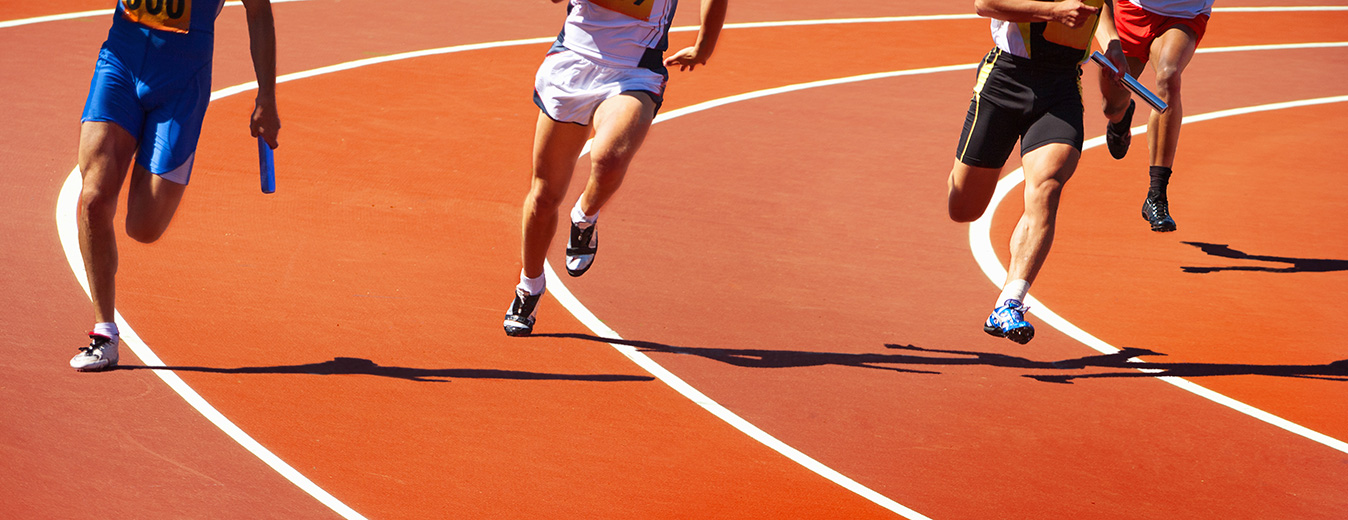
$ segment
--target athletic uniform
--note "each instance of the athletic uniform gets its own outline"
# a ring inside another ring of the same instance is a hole
[[[993,19],[990,30],[997,46],[986,55],[978,69],[974,93],[956,152],[957,159],[966,165],[988,168],[1001,168],[1019,139],[1022,155],[1047,144],[1056,143],[1069,144],[1080,150],[1084,140],[1083,106],[1081,97],[1080,66],[1087,58],[1099,16],[1093,15],[1086,23],[1074,29],[1059,23],[1042,22],[1016,23]],[[1098,7],[1103,6],[1103,0],[1084,0],[1087,5]]]
[[[1202,40],[1214,0],[1121,0],[1115,0],[1115,21],[1123,50],[1126,56],[1141,60],[1144,64],[1149,60],[1152,41],[1166,31],[1177,26],[1185,26],[1193,32],[1196,46]]]
[[[668,48],[668,34],[678,0],[570,0],[564,26],[536,75],[534,101],[544,113],[556,121],[588,125],[598,104],[623,92],[641,91],[649,94],[659,108],[669,74],[663,64],[663,54]]]
[[[225,0],[119,0],[108,37],[100,51],[81,121],[113,122],[138,139],[136,163],[152,173],[182,185],[188,182],[203,119],[209,101],[215,20]]]

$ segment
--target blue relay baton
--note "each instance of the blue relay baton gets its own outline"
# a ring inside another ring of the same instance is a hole
[[[261,192],[269,194],[275,192],[275,176],[274,153],[272,149],[260,135],[257,139],[258,145],[261,187]]]
[[[1140,97],[1149,105],[1158,112],[1163,113],[1167,110],[1168,105],[1129,74],[1125,72],[1122,77],[1125,86],[1132,92]],[[1094,51],[1090,58],[1098,64],[1098,65],[1111,71],[1117,73],[1118,69],[1099,51]]]

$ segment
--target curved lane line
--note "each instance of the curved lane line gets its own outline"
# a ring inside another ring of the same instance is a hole
[[[888,509],[913,520],[929,518],[903,506],[823,465],[769,435],[708,398],[634,348],[610,344],[687,397],[737,428],[794,461]],[[365,518],[327,493],[253,439],[216,410],[173,372],[168,370],[152,370],[211,422],[286,478],[345,518]],[[805,89],[900,76],[971,69],[976,63],[871,74],[805,83],[732,96],[670,111],[655,122],[662,121],[735,102]],[[281,83],[381,63],[428,56],[503,47],[553,42],[554,36],[525,39],[465,45],[401,53],[365,59],[279,76],[276,82]],[[56,216],[58,231],[69,265],[88,295],[89,290],[77,239],[76,214],[80,185],[78,168],[69,175],[58,198]],[[548,264],[547,274],[560,301],[562,293],[570,297],[568,309],[597,334],[617,338],[617,334],[607,327],[574,298]],[[125,343],[149,366],[165,366],[118,312],[116,318]],[[856,19],[844,19],[839,23],[862,23],[868,20],[896,22],[963,18],[967,15],[943,15]],[[754,28],[799,25],[826,24],[827,20],[728,24],[726,28]],[[254,81],[219,90],[211,95],[212,100],[254,89],[258,86]],[[0,21],[0,28],[21,24]],[[1348,10],[1333,8],[1302,8],[1306,10]],[[694,27],[680,27],[672,31],[692,31]],[[1290,8],[1269,8],[1275,10],[1294,10]],[[89,16],[106,13],[95,11]],[[273,0],[279,2],[304,0]]]
[[[260,444],[212,406],[172,370],[151,370],[189,404],[231,438],[295,485],[343,517],[349,520],[364,520],[364,517],[331,495]],[[59,193],[57,217],[58,233],[71,268],[87,295],[89,287],[79,247],[76,214],[81,188],[80,176],[77,168],[67,179]],[[148,367],[164,367],[164,363],[137,334],[119,312],[115,311],[115,320],[118,325],[122,344],[127,345]]]
[[[881,506],[913,520],[931,520],[846,477],[772,437],[708,398],[643,354],[630,347],[610,344],[682,394],[742,431],[792,460]],[[298,472],[230,421],[170,370],[151,370],[204,416],[237,442],[293,483],[344,517],[351,520],[364,518]],[[81,186],[79,170],[75,167],[65,181],[58,198],[56,216],[59,236],[70,267],[88,296],[89,287],[79,247],[76,215]],[[359,60],[278,76],[277,84],[382,63],[429,56],[495,48],[553,42],[556,37],[540,37],[415,51]],[[960,65],[865,75],[835,80],[827,80],[765,90],[711,101],[671,111],[656,120],[658,122],[738,101],[793,91],[852,82],[898,76],[970,69],[977,64]],[[149,367],[166,366],[117,311],[114,318],[118,324],[123,342]],[[606,327],[572,296],[573,305],[567,309],[584,322],[583,313],[603,329],[590,328],[599,335],[617,339],[617,334]],[[225,88],[212,93],[211,101],[255,89],[258,84],[254,81]],[[565,294],[571,295],[548,264],[546,273]],[[889,21],[921,21],[928,17],[912,17]]]
[[[997,257],[991,241],[991,222],[999,204],[1013,189],[1024,181],[1023,170],[1019,168],[1000,180],[988,208],[981,218],[970,224],[969,231],[970,246],[975,260],[988,278],[999,288],[1008,274]],[[1254,418],[1344,453],[1348,453],[1348,443],[1310,429],[1234,399],[1183,378],[1171,376],[1163,376],[1157,378],[1173,385]],[[1031,313],[1068,336],[1103,354],[1114,354],[1121,350],[1086,332],[1052,311],[1032,295],[1027,295],[1026,303],[1032,307]],[[1269,104],[1217,111],[1182,118],[1184,124],[1267,111],[1334,103],[1348,102],[1348,95]],[[1082,151],[1104,145],[1104,136],[1085,141]],[[1131,129],[1132,135],[1145,134],[1147,127],[1143,125]],[[1144,360],[1131,357],[1130,362],[1145,364]],[[1159,371],[1153,369],[1138,368],[1143,372],[1154,373]],[[1331,45],[1337,47],[1348,46],[1348,41]],[[1209,52],[1222,52],[1227,49],[1217,48]]]

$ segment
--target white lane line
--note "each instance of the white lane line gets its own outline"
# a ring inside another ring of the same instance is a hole
[[[166,370],[153,370],[195,408],[238,442],[288,479],[348,519],[364,518],[311,482],[235,426],[173,373]],[[410,52],[360,60],[279,76],[279,83],[382,63],[428,56],[511,46],[539,44],[554,41],[553,36],[527,39],[464,45]],[[88,285],[78,244],[75,216],[79,192],[79,176],[77,168],[71,172],[58,200],[56,216],[59,234],[71,268],[88,294]],[[759,91],[759,95],[745,94],[670,111],[656,121],[661,121],[738,101],[810,88],[899,76],[970,69],[976,64],[959,65],[864,75],[841,79],[820,81]],[[886,508],[913,519],[927,518],[861,485],[801,454],[799,459],[776,447],[772,447],[795,461]],[[116,318],[125,338],[135,338],[127,344],[149,366],[165,366],[147,345],[139,340],[133,329],[118,313]],[[257,82],[250,82],[222,89],[212,94],[212,100],[254,89]],[[932,19],[926,16],[883,18],[889,22],[922,21]],[[727,28],[770,27],[765,24],[727,24]],[[754,430],[759,429],[735,415],[736,421],[723,418],[734,425],[738,422]],[[646,357],[639,352],[628,353],[622,346],[613,345],[626,355]],[[796,453],[800,452],[772,438],[773,443]],[[825,21],[776,22],[799,25]],[[548,265],[549,277],[558,278]],[[860,19],[852,19],[847,23],[859,23]],[[685,27],[674,29],[684,31],[694,29]],[[950,15],[951,19],[965,15]],[[560,281],[555,286],[565,288]],[[703,402],[693,399],[700,405],[706,406]],[[0,22],[0,29],[7,26]]]
[[[913,520],[929,519],[859,484],[772,437],[707,398],[644,355],[627,346],[613,346],[684,395],[747,434],[809,469],[882,506]],[[348,519],[364,518],[288,465],[223,416],[172,371],[154,370],[156,374],[220,429],[293,483]],[[429,56],[495,48],[548,43],[556,37],[543,37],[518,40],[465,45],[409,52],[359,60],[278,76],[277,82],[282,83],[377,64]],[[72,270],[88,295],[89,289],[78,241],[76,216],[80,185],[79,169],[74,169],[68,177],[58,198],[56,217],[60,239]],[[741,95],[670,111],[656,120],[662,121],[738,101],[804,89],[872,79],[973,68],[975,63],[954,66],[864,75],[851,78],[821,81],[760,91],[755,95]],[[148,366],[165,366],[149,346],[142,341],[129,324],[116,312],[116,319],[125,344]],[[211,101],[256,89],[258,84],[254,81],[225,88],[212,93]],[[566,293],[570,294],[558,280],[553,286]],[[549,277],[557,278],[548,265]],[[618,337],[609,330],[607,337]],[[574,314],[580,311],[567,307]],[[606,335],[591,327],[600,336]]]
[[[930,518],[902,505],[823,464],[769,434],[713,400],[656,362],[633,346],[610,341],[609,345],[687,398],[755,440],[815,473],[880,506],[911,520],[930,520]],[[550,264],[545,262],[545,272],[548,290],[560,303],[597,336],[613,340],[622,340],[621,336],[607,326],[575,297],[564,284]]]
[[[981,218],[970,224],[969,233],[970,246],[976,262],[995,286],[1000,287],[1008,274],[994,252],[991,240],[991,222],[999,204],[1013,189],[1024,181],[1023,169],[1017,169],[1000,180],[988,208]],[[1159,379],[1202,397],[1287,431],[1344,453],[1348,453],[1348,443],[1310,429],[1224,395],[1182,378],[1167,376]],[[1030,294],[1025,301],[1032,308],[1030,312],[1059,331],[1101,353],[1114,354],[1121,350],[1086,332],[1060,316]],[[1259,105],[1183,117],[1184,124],[1261,112],[1333,103],[1348,102],[1347,95]],[[1106,140],[1101,136],[1085,141],[1083,151],[1103,144]],[[1146,134],[1146,125],[1132,128],[1132,135]],[[1146,363],[1136,357],[1131,362]],[[1154,373],[1154,369],[1138,369]],[[1222,52],[1222,48],[1211,52]]]
[[[349,520],[364,520],[364,517],[328,493],[264,447],[217,410],[172,371],[156,369],[152,371],[189,404],[232,439],[295,485],[343,517]],[[59,194],[57,205],[57,217],[58,233],[69,265],[87,294],[89,286],[78,244],[78,235],[76,215],[81,188],[79,172],[77,168],[68,177]],[[121,343],[129,347],[148,367],[165,367],[164,363],[130,326],[119,312],[115,312],[115,319],[120,330]]]
[[[609,344],[677,391],[751,437],[822,476],[892,511],[909,518],[920,518],[920,514],[885,497],[813,459],[748,422],[697,390],[632,346],[616,343]],[[743,101],[803,90],[895,77],[974,69],[977,63],[868,74],[797,84],[751,92],[705,102],[667,112],[657,117],[655,123]],[[544,262],[549,290],[560,303],[597,336],[617,340],[623,338],[600,320],[571,293],[549,263]],[[1269,422],[1275,419],[1287,424],[1284,428],[1320,442],[1341,442],[1286,421],[1180,378],[1162,377],[1168,382],[1226,406],[1241,409],[1245,413]],[[1117,350],[1059,317],[1051,326],[1065,331],[1076,331],[1079,335],[1067,334],[1101,352],[1111,353]],[[1290,47],[1285,45],[1243,46],[1243,51],[1296,49],[1348,46],[1348,41]],[[989,214],[995,206],[1015,184],[1004,187],[1000,183]],[[1211,113],[1186,118],[1185,123],[1213,118]],[[1089,142],[1091,146],[1098,146],[1104,141],[1102,136]],[[1133,129],[1134,134],[1146,131],[1143,126]],[[1222,111],[1213,114],[1233,115],[1235,111]],[[1000,264],[993,255],[991,264],[1000,268]],[[590,145],[588,141],[581,155],[588,153]],[[1223,52],[1226,48],[1214,48],[1211,52]],[[975,258],[980,257],[980,251],[974,247]],[[1045,312],[1052,312],[1036,303]]]
[[[116,9],[101,9],[93,10],[49,15],[20,19],[0,21],[0,29],[47,22],[59,21],[93,17],[108,16],[113,14]],[[305,1],[307,0],[271,0],[271,4]],[[238,1],[228,1],[224,4],[226,7],[243,5]]]

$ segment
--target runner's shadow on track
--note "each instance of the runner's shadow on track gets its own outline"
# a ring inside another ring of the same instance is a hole
[[[928,349],[911,345],[885,344],[888,349],[913,352],[918,354],[857,354],[761,349],[735,349],[674,346],[647,341],[601,338],[590,334],[538,334],[534,336],[576,339],[632,346],[644,352],[658,352],[697,356],[745,368],[785,368],[833,365],[911,373],[938,374],[942,372],[914,367],[964,366],[976,365],[1022,369],[1064,371],[1077,371],[1089,368],[1115,368],[1129,371],[1085,374],[1021,374],[1026,377],[1045,382],[1070,384],[1076,379],[1100,378],[1161,377],[1190,377],[1236,375],[1262,375],[1318,379],[1348,382],[1348,359],[1321,365],[1260,365],[1201,363],[1145,363],[1131,359],[1143,356],[1162,356],[1166,354],[1145,349],[1127,348],[1113,354],[1105,354],[1055,361],[1037,361],[1022,357],[996,353],[955,350]]]
[[[1233,249],[1229,245],[1187,241],[1182,243],[1198,248],[1208,255],[1231,259],[1283,263],[1290,264],[1285,267],[1257,266],[1237,266],[1213,267],[1181,266],[1183,272],[1203,274],[1221,271],[1249,271],[1283,273],[1348,271],[1348,260],[1294,258],[1259,255],[1252,255]]]
[[[489,369],[428,369],[378,365],[370,360],[360,358],[338,357],[330,361],[310,364],[281,366],[225,368],[190,366],[175,366],[155,367],[140,365],[119,365],[116,370],[141,370],[145,369],[230,374],[298,374],[321,375],[368,375],[422,382],[449,382],[453,379],[558,380],[601,382],[620,382],[653,381],[654,377],[646,376],[599,374],[558,374]]]
[[[698,356],[736,366],[751,368],[791,368],[833,365],[911,373],[938,374],[942,372],[921,369],[917,367],[961,366],[978,365],[1015,368],[1048,369],[1080,368],[1092,363],[1098,363],[1097,359],[1124,356],[1123,359],[1152,352],[1139,349],[1132,349],[1110,356],[1097,356],[1052,362],[1044,362],[998,353],[927,349],[910,345],[887,344],[886,348],[938,355],[870,353],[840,353],[782,350],[712,348],[675,346],[646,341],[602,338],[590,334],[538,334],[534,336],[576,339],[632,346],[644,352],[658,352]]]

